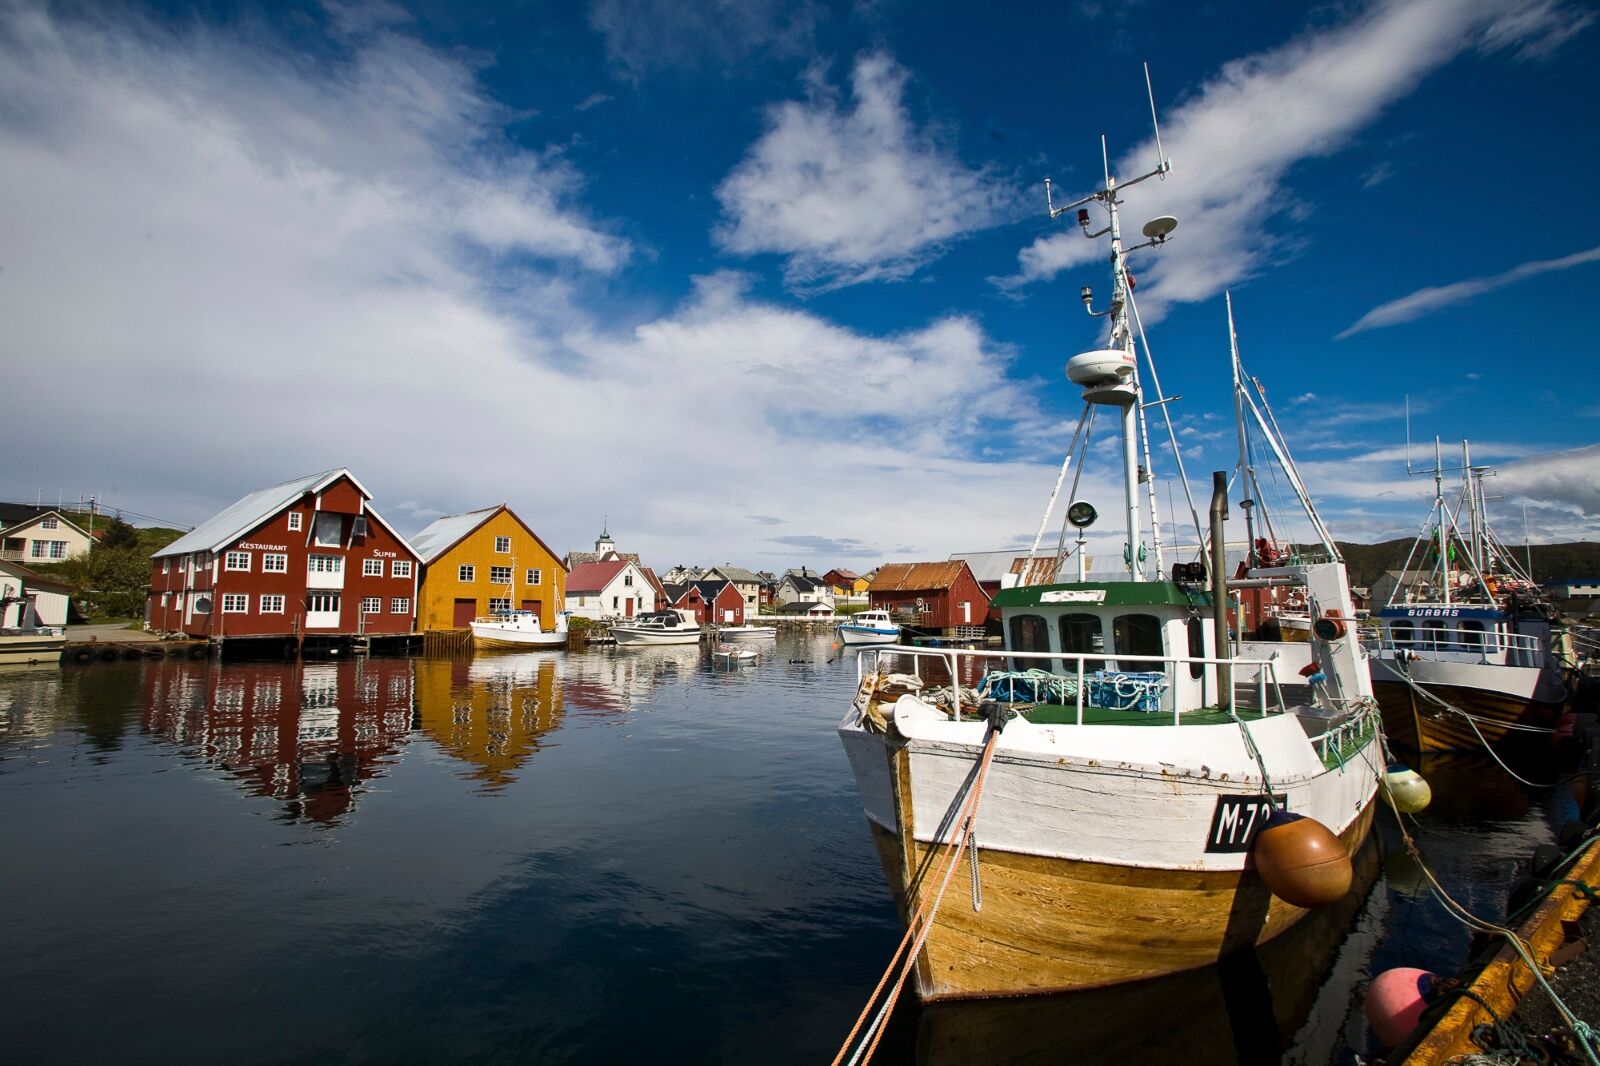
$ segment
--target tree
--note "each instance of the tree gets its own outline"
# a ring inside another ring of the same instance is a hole
[[[139,535],[135,529],[119,517],[113,517],[105,527],[103,533],[99,538],[97,547],[109,549],[116,548],[126,548],[137,549],[140,545]]]

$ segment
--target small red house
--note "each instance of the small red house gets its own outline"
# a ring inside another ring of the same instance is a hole
[[[677,595],[672,601],[672,607],[692,611],[698,624],[743,625],[745,621],[745,599],[733,582],[722,580],[702,580],[678,586],[668,586],[668,595],[676,590]]]
[[[347,469],[339,468],[253,492],[154,554],[146,620],[157,631],[197,637],[250,637],[404,635],[413,632],[419,571],[418,555],[369,505],[371,496]]]
[[[991,599],[980,586],[969,566],[962,559],[952,561],[885,564],[879,569],[868,591],[871,609],[887,609],[922,629],[948,631],[961,627],[984,627]]]

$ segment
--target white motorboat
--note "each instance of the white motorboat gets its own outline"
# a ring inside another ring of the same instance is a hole
[[[837,625],[836,630],[842,643],[846,645],[879,644],[893,644],[900,638],[901,627],[893,621],[887,610],[869,610],[855,615]]]
[[[666,645],[699,643],[703,631],[690,612],[677,609],[669,609],[640,615],[623,623],[614,624],[610,628],[610,632],[619,645]]]
[[[759,653],[756,648],[746,644],[718,644],[714,650],[714,658],[725,663],[753,662],[759,660]]]
[[[470,625],[474,647],[480,649],[503,650],[525,650],[565,646],[568,638],[567,612],[557,613],[555,629],[547,631],[543,629],[537,612],[529,610],[511,610],[498,612],[474,620]]]
[[[25,631],[0,631],[0,665],[43,665],[59,663],[67,639],[58,631],[50,627]]]
[[[1209,565],[1180,563],[1167,580],[1144,419],[1168,414],[1148,346],[1140,369],[1134,345],[1137,313],[1118,214],[1122,189],[1169,171],[1164,157],[1156,169],[1124,183],[1112,179],[1077,203],[1051,209],[1051,218],[1073,209],[1086,237],[1110,236],[1113,292],[1104,312],[1083,289],[1085,307],[1111,322],[1105,347],[1071,358],[1066,371],[1086,401],[1061,476],[1088,456],[1097,409],[1119,428],[1126,534],[1121,579],[1001,588],[992,601],[1002,616],[1005,651],[875,646],[858,656],[858,690],[838,729],[893,896],[913,932],[915,985],[925,999],[1038,994],[1131,982],[1213,964],[1226,954],[1272,940],[1317,907],[1349,896],[1348,856],[1369,837],[1383,764],[1369,670],[1357,633],[1346,568],[1340,560],[1295,560],[1248,574],[1249,582],[1301,586],[1315,621],[1306,647],[1315,669],[1301,681],[1305,697],[1287,701],[1277,664],[1229,656],[1224,523],[1228,509],[1226,473],[1213,473]],[[1159,248],[1178,223],[1164,216],[1145,224],[1142,248]],[[1074,501],[1066,519],[1081,530],[1096,519],[1088,501]],[[1295,879],[1313,868],[1334,875],[1313,885]],[[1091,233],[1091,205],[1104,210],[1105,226]],[[1042,536],[1058,500],[1054,492],[1039,527]],[[1286,840],[1295,859],[1273,862]]]
[[[723,640],[732,641],[746,641],[772,638],[776,637],[776,628],[769,626],[747,625],[720,628],[717,632],[718,637]]]

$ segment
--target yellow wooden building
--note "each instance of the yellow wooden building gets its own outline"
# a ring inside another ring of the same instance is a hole
[[[558,557],[506,504],[438,519],[410,541],[423,563],[422,580],[418,596],[417,629],[424,632],[463,629],[475,618],[502,608],[537,610],[542,628],[551,631],[564,604],[566,573]]]

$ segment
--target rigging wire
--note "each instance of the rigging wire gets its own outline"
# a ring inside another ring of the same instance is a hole
[[[1156,370],[1152,352],[1132,290],[1128,289],[1126,296],[1145,354],[1157,403],[1161,409],[1170,444],[1197,536],[1197,544],[1205,545],[1205,536],[1187,477],[1168,406]]]

